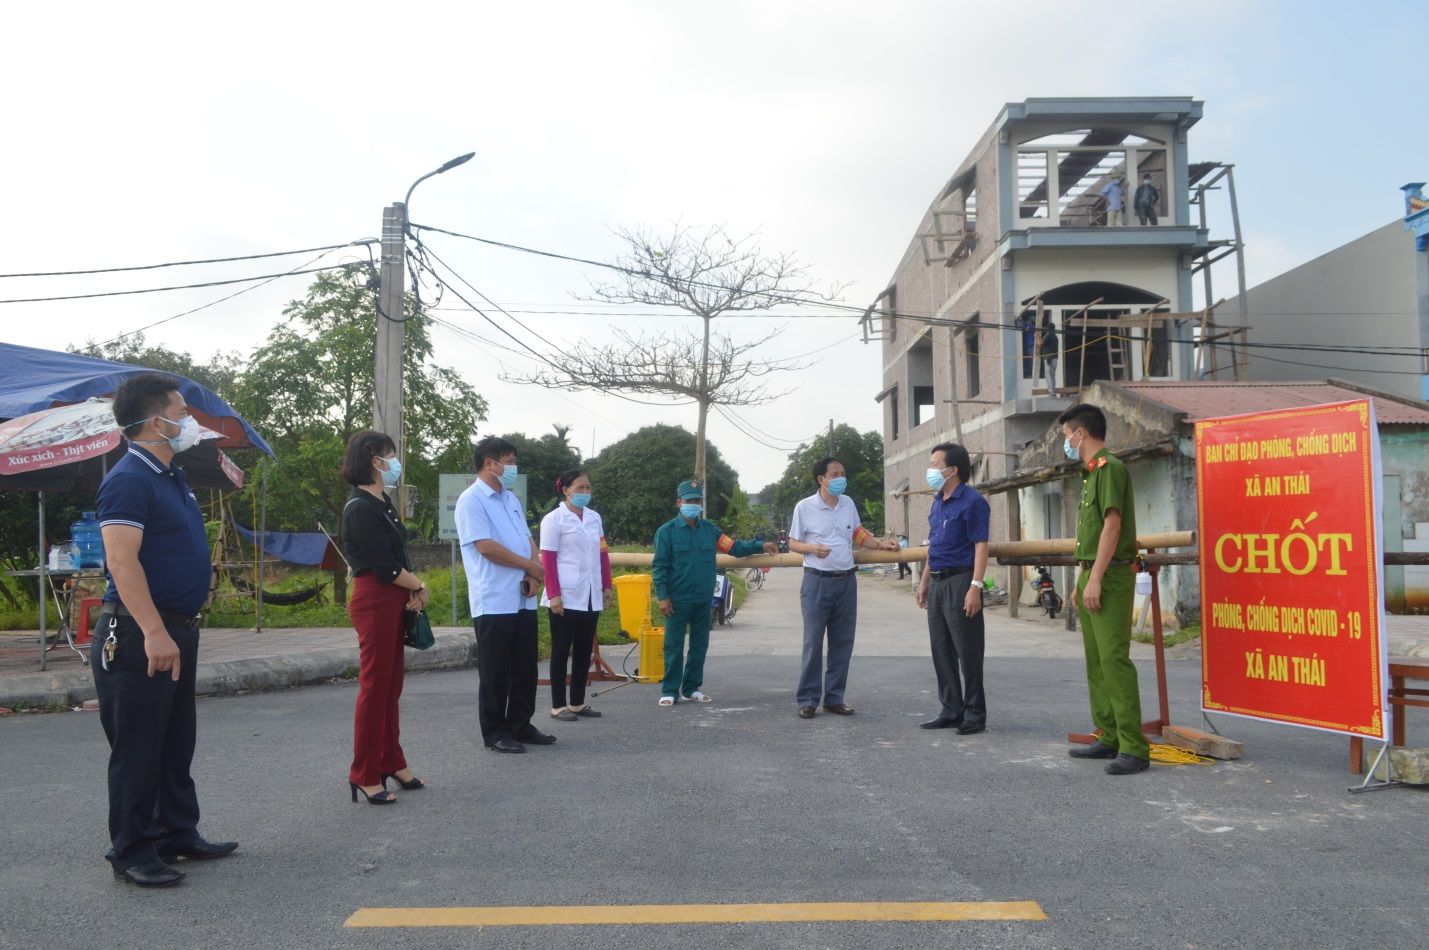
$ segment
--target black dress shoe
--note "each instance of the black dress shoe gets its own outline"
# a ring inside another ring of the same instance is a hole
[[[200,837],[196,837],[189,842],[179,846],[159,845],[158,850],[159,858],[168,863],[179,858],[191,860],[209,860],[223,857],[235,851],[239,846],[237,841],[213,843]]]
[[[131,883],[141,887],[166,887],[176,885],[185,877],[184,873],[169,866],[161,859],[156,857],[146,862],[123,869],[115,869],[113,873],[116,880]]]
[[[1149,761],[1125,754],[1120,754],[1104,768],[1107,773],[1113,775],[1125,775],[1137,773],[1149,769]]]
[[[919,727],[923,729],[941,729],[959,727],[962,725],[962,720],[945,717],[940,715],[934,719],[920,723]]]
[[[986,731],[986,723],[964,723],[956,727],[957,734],[962,735],[969,735],[981,733]]]
[[[1090,745],[1082,746],[1076,746],[1068,750],[1068,754],[1072,757],[1091,759],[1114,759],[1117,755],[1117,749],[1099,741],[1093,741]]]
[[[503,753],[523,753],[527,750],[523,744],[511,738],[502,737],[495,740],[486,747],[493,751]]]
[[[850,716],[855,714],[854,708],[842,703],[830,705],[824,705],[823,709],[829,713],[842,716]]]
[[[798,717],[802,719],[811,719],[815,717],[816,710],[814,706],[810,705],[801,705],[798,710]]]
[[[529,727],[517,735],[517,741],[531,745],[549,745],[555,743],[558,739],[555,735],[543,733],[533,727]]]

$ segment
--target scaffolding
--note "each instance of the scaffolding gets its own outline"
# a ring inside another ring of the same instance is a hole
[[[1188,185],[1192,192],[1190,203],[1199,209],[1199,227],[1204,230],[1208,229],[1206,193],[1220,190],[1222,181],[1228,197],[1233,237],[1210,242],[1192,261],[1192,272],[1202,274],[1204,305],[1199,317],[1195,347],[1194,380],[1220,379],[1219,373],[1229,368],[1235,381],[1245,381],[1248,358],[1244,348],[1249,328],[1245,257],[1232,164],[1220,162],[1192,163],[1189,169]],[[1233,316],[1234,322],[1218,322],[1215,314],[1225,299],[1215,302],[1212,275],[1213,265],[1233,255],[1237,269],[1237,311]]]

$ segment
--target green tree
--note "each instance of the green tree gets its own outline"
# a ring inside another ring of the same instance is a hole
[[[317,275],[304,299],[292,301],[283,312],[285,319],[253,354],[237,383],[233,404],[272,444],[278,458],[269,471],[268,525],[277,530],[313,531],[319,519],[331,529],[337,523],[349,489],[338,473],[349,436],[370,426],[374,383],[375,299],[363,280],[365,269]],[[470,445],[488,404],[455,370],[435,365],[428,320],[407,298],[406,351],[404,361],[405,470],[407,484],[416,489],[418,498],[411,526],[420,534],[430,534],[436,526],[437,476],[445,465],[470,466]],[[257,479],[250,478],[247,492],[255,491]]]
[[[148,344],[144,333],[136,332],[117,340],[100,343],[89,340],[83,347],[69,346],[69,352],[183,376],[211,390],[226,400],[231,401],[243,364],[241,355],[235,352],[216,352],[205,362],[201,362],[185,351],[176,351],[163,346]]]
[[[874,531],[882,531],[884,519],[884,480],[882,435],[874,430],[860,434],[851,426],[844,424],[834,428],[835,454],[844,465],[849,482],[846,493],[854,500],[864,525]],[[761,500],[772,506],[774,520],[781,526],[786,526],[796,503],[817,491],[813,476],[815,462],[829,454],[829,438],[826,432],[790,454],[788,463],[779,481],[760,491]]]
[[[679,482],[691,478],[696,436],[682,427],[660,424],[646,427],[606,447],[586,465],[593,484],[593,507],[600,512],[611,541],[649,546],[658,526],[676,515],[676,490]],[[717,522],[725,515],[726,500],[737,484],[737,473],[724,462],[717,448],[710,443],[707,452],[707,469],[710,484],[706,487],[707,517]]]
[[[554,486],[559,474],[581,465],[581,454],[567,443],[565,436],[570,428],[557,425],[555,434],[546,434],[536,438],[518,433],[511,433],[501,436],[516,447],[519,470],[527,475],[528,518],[534,523],[558,504]]]

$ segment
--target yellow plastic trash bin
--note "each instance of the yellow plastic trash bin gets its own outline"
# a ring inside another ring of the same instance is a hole
[[[613,578],[613,583],[617,598],[621,630],[632,639],[640,638],[642,629],[649,626],[651,592],[653,581],[652,574],[629,574]]]
[[[639,661],[637,681],[643,683],[661,682],[665,672],[663,655],[664,641],[664,627],[651,627],[647,622],[640,634],[639,645]]]

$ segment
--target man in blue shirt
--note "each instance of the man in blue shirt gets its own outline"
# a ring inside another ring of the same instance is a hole
[[[503,439],[489,435],[473,448],[478,479],[459,496],[454,513],[470,594],[477,645],[479,677],[479,721],[485,747],[500,753],[525,753],[527,744],[547,745],[555,742],[557,737],[539,732],[530,722],[535,710],[538,669],[538,631],[536,594],[545,580],[538,549],[519,501],[511,490],[519,474],[515,446]]]
[[[112,410],[130,444],[126,454],[108,471],[96,499],[110,583],[95,631],[91,659],[102,724],[111,748],[108,772],[110,851],[107,855],[117,879],[148,887],[177,885],[185,875],[169,865],[177,859],[212,859],[235,851],[237,842],[210,843],[198,834],[199,806],[190,770],[196,739],[195,680],[199,616],[208,595],[212,568],[203,515],[174,456],[196,444],[202,431],[189,411],[173,377],[148,372],[125,379],[116,392]]]
[[[927,609],[931,651],[937,679],[941,709],[936,717],[920,724],[923,729],[955,728],[962,735],[981,733],[986,729],[986,703],[983,689],[984,621],[980,594],[988,556],[990,506],[984,498],[967,484],[972,469],[967,449],[949,442],[932,448],[926,482],[935,492],[930,513],[928,558],[917,593],[917,605]]]

